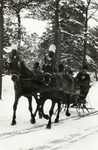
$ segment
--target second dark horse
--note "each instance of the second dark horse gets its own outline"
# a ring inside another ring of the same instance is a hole
[[[44,118],[47,119],[48,119],[48,123],[46,127],[46,128],[50,129],[51,127],[51,121],[54,110],[55,104],[57,103],[58,108],[57,115],[55,121],[55,123],[58,123],[59,121],[59,117],[61,105],[61,103],[63,100],[64,99],[65,104],[66,102],[67,107],[66,112],[66,116],[70,116],[69,109],[69,107],[71,99],[72,94],[70,94],[74,92],[74,81],[72,77],[68,74],[66,74],[58,75],[58,73],[52,74],[55,72],[52,72],[48,71],[48,70],[49,66],[54,67],[53,66],[49,64],[49,65],[48,67],[48,65],[46,65],[47,69],[46,68],[47,72],[45,72],[43,78],[45,89],[46,90],[43,90],[40,94],[40,96],[41,106],[39,106],[40,110],[41,111]],[[44,113],[44,104],[47,99],[50,99],[52,103],[49,113],[49,115]],[[53,68],[50,69],[49,70],[53,70]]]

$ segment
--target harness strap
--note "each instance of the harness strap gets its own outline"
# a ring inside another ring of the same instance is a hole
[[[19,80],[19,77],[20,75],[12,73],[11,75],[13,75],[17,77]]]
[[[48,72],[45,72],[44,75],[48,75],[52,76],[52,74]]]

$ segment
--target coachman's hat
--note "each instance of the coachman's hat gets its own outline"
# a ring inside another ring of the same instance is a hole
[[[51,44],[49,48],[49,52],[51,52],[55,53],[56,49],[56,46],[53,44]]]

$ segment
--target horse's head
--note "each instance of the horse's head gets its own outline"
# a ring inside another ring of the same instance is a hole
[[[49,86],[51,84],[52,80],[52,74],[51,74],[47,72],[45,73],[44,73],[43,77],[43,81],[46,86]]]
[[[13,54],[12,52],[12,57],[10,65],[10,72],[12,76],[12,80],[14,81],[18,79],[19,79],[20,72],[21,66],[21,62],[17,54],[16,52],[15,54],[15,50]]]
[[[12,77],[13,82],[14,80],[19,79],[20,74],[21,62],[22,61],[14,60],[12,61],[11,62],[10,66],[10,70]]]
[[[53,65],[49,64],[45,64],[43,67],[44,73],[43,77],[43,81],[46,86],[49,86],[51,84],[53,75]]]

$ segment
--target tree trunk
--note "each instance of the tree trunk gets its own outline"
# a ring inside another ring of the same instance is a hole
[[[84,48],[83,61],[83,65],[87,64],[86,63],[86,59],[87,45],[87,36],[88,24],[87,26],[88,20],[88,6],[86,9],[86,14],[85,23],[85,27],[84,40]]]
[[[18,51],[20,49],[21,41],[21,22],[20,15],[20,11],[15,12],[17,13],[18,23]]]
[[[59,4],[60,0],[56,0],[56,4],[55,17],[55,44],[56,48],[55,61],[56,66],[58,66],[60,63],[61,49],[61,35],[59,27],[59,16],[58,18],[59,10]]]
[[[4,35],[3,22],[3,0],[0,0],[0,100],[2,97],[2,78],[3,64],[3,47]]]
[[[89,20],[88,15],[89,8],[91,1],[92,0],[88,0],[86,1],[87,5],[85,8],[85,28],[84,41],[84,49],[83,60],[83,64],[84,66],[86,62],[86,58],[87,48],[87,38],[88,24],[88,18]]]

